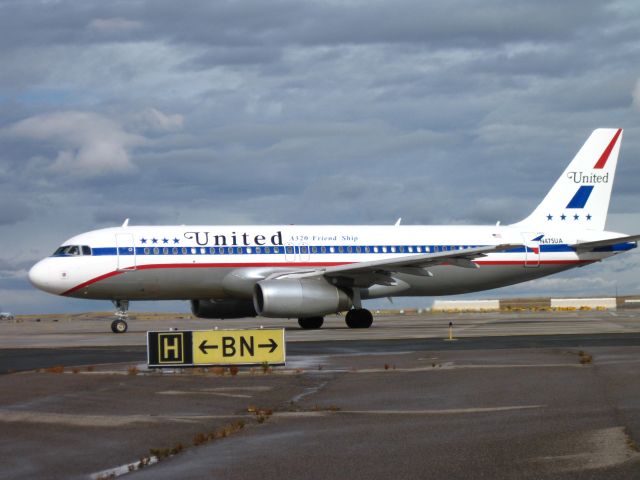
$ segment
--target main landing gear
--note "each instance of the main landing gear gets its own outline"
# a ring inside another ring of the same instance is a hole
[[[113,333],[126,333],[128,326],[127,322],[128,316],[129,300],[113,300],[113,304],[116,306],[116,310],[115,314],[116,318],[111,325],[111,329]]]
[[[298,322],[301,328],[306,329],[317,329],[321,328],[323,324],[324,318],[320,316],[321,317],[312,317],[298,318]]]
[[[370,328],[373,322],[373,316],[369,310],[362,308],[361,296],[359,288],[352,288],[352,300],[354,308],[348,311],[345,317],[345,322],[349,328]]]
[[[345,320],[346,323],[349,328],[370,328],[373,322],[373,317],[372,313],[368,310],[363,308],[354,308],[356,309],[349,310],[346,315]]]
[[[351,290],[351,297],[354,308],[347,312],[345,318],[346,325],[350,328],[370,328],[373,322],[373,315],[369,310],[362,308],[362,304],[360,295],[360,291],[357,287]],[[299,318],[298,322],[301,328],[306,329],[318,329],[322,327],[324,320],[320,315],[316,317],[309,317]]]
[[[373,322],[373,315],[369,310],[362,308],[354,309],[348,311],[345,318],[345,322],[349,328],[370,328]],[[322,327],[324,319],[323,317],[306,317],[304,318],[299,318],[298,322],[301,328],[306,329],[318,329]]]

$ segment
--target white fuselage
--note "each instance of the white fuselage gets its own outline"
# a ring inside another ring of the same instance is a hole
[[[579,254],[569,244],[619,237],[617,233],[586,230],[523,231],[513,226],[293,226],[131,226],[96,230],[73,237],[62,245],[79,247],[77,251],[57,253],[39,262],[29,273],[30,281],[39,288],[54,294],[87,299],[132,300],[251,298],[254,284],[280,271],[316,270],[338,265],[503,244],[527,245],[472,260],[479,268],[463,268],[446,263],[428,268],[432,276],[419,276],[397,273],[397,285],[375,285],[362,290],[362,298],[443,295],[485,290],[530,280],[594,262],[634,247],[630,245],[604,248]]]

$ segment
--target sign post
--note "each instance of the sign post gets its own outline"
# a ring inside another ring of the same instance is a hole
[[[148,366],[153,368],[176,367],[223,366],[232,365],[259,365],[267,363],[271,365],[285,365],[285,329],[255,329],[253,330],[217,330],[195,331],[147,331],[147,350]]]

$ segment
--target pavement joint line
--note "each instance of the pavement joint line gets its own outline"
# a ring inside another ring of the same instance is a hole
[[[475,369],[499,369],[522,368],[583,368],[586,366],[579,363],[559,363],[555,364],[515,364],[493,365],[474,365],[470,364],[466,365],[442,365],[418,367],[406,368],[390,368],[386,369],[382,368],[347,370],[343,370],[349,373],[370,373],[393,372],[401,372],[405,373],[452,370]]]
[[[171,416],[165,415],[84,415],[75,413],[71,414],[17,410],[0,409],[0,423],[9,423],[18,422],[42,424],[48,424],[67,425],[81,427],[106,427],[123,426],[138,423],[152,423],[172,421],[182,423],[189,423],[212,419],[230,419],[242,417],[246,415],[176,415]]]
[[[129,463],[112,468],[106,469],[89,475],[90,480],[97,480],[115,478],[128,474],[155,464],[159,463],[159,459],[155,456],[146,457],[144,463],[140,460]]]
[[[373,415],[395,415],[402,416],[429,415],[452,415],[482,413],[490,413],[532,409],[546,408],[548,405],[541,404],[539,405],[523,405],[490,407],[475,407],[452,409],[435,409],[413,410],[333,410],[311,411],[277,412],[272,413],[274,417],[319,417],[334,414]]]

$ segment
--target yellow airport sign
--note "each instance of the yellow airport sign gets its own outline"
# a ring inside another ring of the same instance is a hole
[[[273,365],[284,365],[286,356],[285,345],[284,329],[252,329],[244,330],[173,331],[147,332],[147,351],[149,367],[223,366],[231,365],[258,365],[266,363]]]

